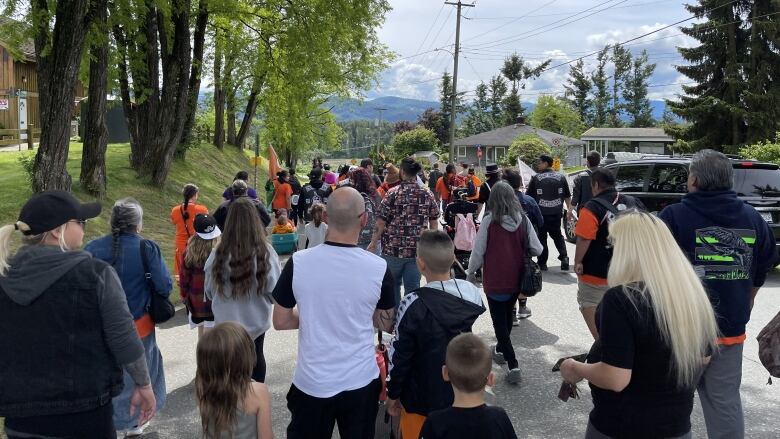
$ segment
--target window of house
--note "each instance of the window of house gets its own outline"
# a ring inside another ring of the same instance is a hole
[[[497,163],[506,153],[506,148],[504,147],[496,147],[494,151],[494,159]]]
[[[467,155],[467,147],[463,146],[459,146],[458,149],[458,157],[466,157]]]

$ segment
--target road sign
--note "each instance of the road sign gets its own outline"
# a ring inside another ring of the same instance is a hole
[[[482,150],[481,145],[477,145],[477,151],[476,151],[478,159],[481,159],[482,157]]]
[[[249,160],[251,166],[256,167],[262,165],[260,157],[251,157]]]
[[[554,138],[552,141],[553,145],[557,147],[560,146],[562,142],[560,138]]]
[[[553,169],[556,171],[560,171],[561,167],[561,163],[560,159],[556,158],[553,163]]]

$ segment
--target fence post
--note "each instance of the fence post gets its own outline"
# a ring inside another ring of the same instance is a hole
[[[33,128],[32,124],[28,124],[26,131],[27,131],[27,138],[28,150],[33,150],[34,148],[33,132]]]

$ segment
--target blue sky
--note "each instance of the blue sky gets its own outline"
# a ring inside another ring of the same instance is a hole
[[[476,0],[476,8],[464,8],[461,23],[461,55],[459,65],[459,90],[472,90],[481,80],[486,82],[499,70],[504,58],[516,52],[534,65],[552,57],[553,66],[576,58],[599,49],[605,45],[624,41],[689,17],[681,0]],[[366,97],[393,96],[431,100],[438,100],[438,79],[445,70],[452,72],[452,55],[442,49],[453,50],[456,8],[438,0],[390,0],[392,7],[379,34],[381,41],[397,54],[398,59],[380,77],[379,85],[366,93]],[[674,69],[674,65],[683,63],[675,47],[694,45],[694,40],[682,35],[678,25],[641,39],[627,46],[635,54],[647,49],[651,62],[658,64],[651,81],[650,99],[670,98],[681,91],[678,84],[689,81]],[[547,72],[528,84],[521,97],[523,101],[534,101],[543,93],[560,93],[568,73],[568,65]],[[595,55],[584,60],[589,71],[595,64]]]

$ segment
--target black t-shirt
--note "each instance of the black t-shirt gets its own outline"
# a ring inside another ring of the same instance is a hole
[[[491,191],[492,186],[496,184],[496,183],[500,181],[499,177],[497,176],[492,176],[485,181],[481,184],[479,192],[478,203],[484,204],[488,201]]]
[[[664,341],[657,327],[652,305],[638,292],[629,290],[633,300],[629,299],[622,287],[616,287],[607,291],[597,309],[596,322],[600,338],[592,347],[588,357],[588,363],[603,362],[612,366],[633,371],[627,387],[620,393],[599,388],[591,384],[594,407],[590,414],[590,421],[599,432],[615,438],[647,438],[674,437],[686,434],[691,429],[690,416],[693,406],[694,388],[678,389],[673,375],[671,349]]]
[[[422,427],[420,439],[471,439],[475,438],[494,439],[518,439],[513,427],[506,413],[501,407],[483,405],[472,408],[463,408],[451,407],[433,412],[428,415]]]

